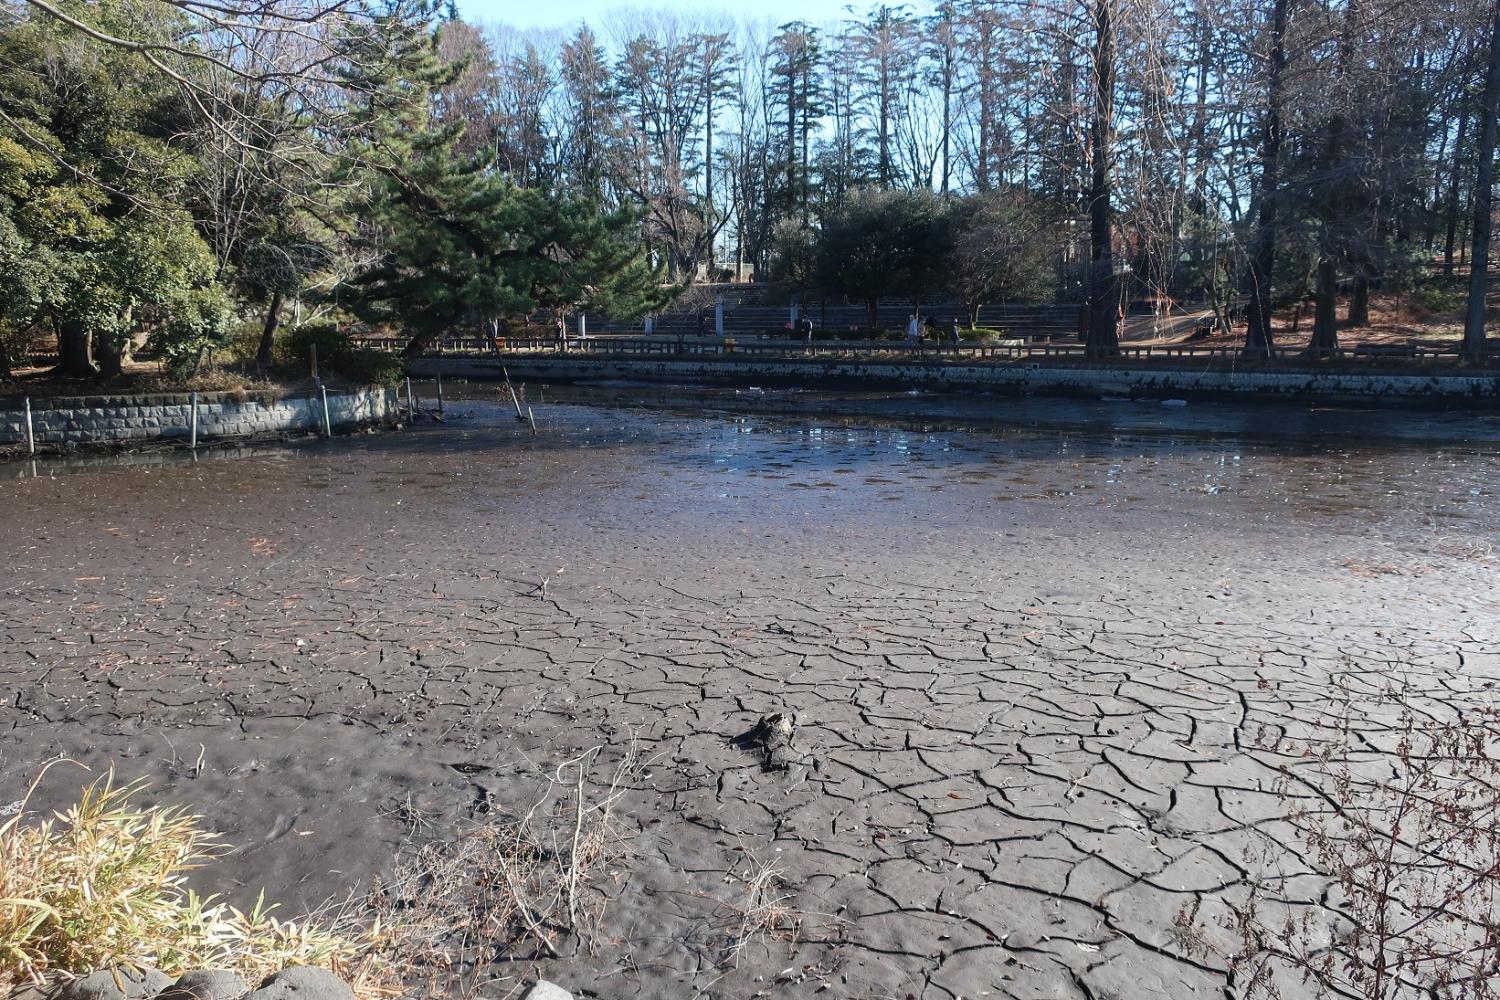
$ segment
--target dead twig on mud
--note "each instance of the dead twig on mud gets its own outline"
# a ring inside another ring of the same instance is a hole
[[[432,822],[415,803],[412,795],[409,791],[403,799],[392,798],[387,800],[388,805],[380,811],[380,815],[400,822],[408,838],[432,828]]]
[[[206,746],[200,743],[200,751],[192,765],[184,769],[179,765],[179,759],[175,745],[163,735],[164,740],[171,751],[171,757],[167,765],[168,772],[175,776],[181,776],[195,780],[203,775],[206,769]]]
[[[562,575],[565,571],[567,567],[563,566],[546,576],[529,592],[528,596],[539,595],[544,600],[548,600],[548,589],[551,579]]]

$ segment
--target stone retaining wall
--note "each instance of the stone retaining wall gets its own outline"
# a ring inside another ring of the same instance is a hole
[[[193,400],[189,394],[72,397],[32,400],[32,424],[38,448],[75,445],[122,444],[164,440],[186,441],[190,436]],[[285,395],[272,392],[197,394],[199,441],[323,429],[322,398],[316,392]],[[327,398],[330,423],[336,431],[394,419],[400,408],[395,390],[363,389],[350,391],[329,391]],[[20,400],[0,399],[0,448],[26,445],[25,412]]]
[[[633,379],[682,383],[792,384],[803,385],[871,384],[907,387],[988,389],[1058,394],[1200,398],[1277,399],[1300,401],[1401,401],[1411,403],[1461,403],[1500,407],[1500,378],[1490,375],[1339,372],[1322,370],[1241,370],[1049,364],[1026,362],[975,364],[936,361],[878,362],[861,360],[730,358],[696,359],[565,357],[448,357],[413,358],[409,366],[412,375],[499,378],[505,365],[512,379],[567,381],[609,379]]]

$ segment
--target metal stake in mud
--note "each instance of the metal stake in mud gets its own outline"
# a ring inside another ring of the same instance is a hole
[[[505,381],[506,386],[511,396],[518,420],[525,420],[526,418],[522,412],[518,397],[508,375],[508,370],[502,366],[502,371]]]
[[[31,402],[30,398],[26,397],[24,402],[25,408],[25,417],[26,435],[29,454],[34,455],[36,451]]]
[[[198,425],[199,421],[198,408],[198,393],[193,391],[190,395],[190,449],[196,450],[198,438]]]
[[[406,378],[408,420],[414,422],[416,413],[414,395],[411,378]]]
[[[331,423],[326,385],[319,385],[320,390],[322,413],[325,433],[325,437],[331,438],[332,433],[331,428]]]

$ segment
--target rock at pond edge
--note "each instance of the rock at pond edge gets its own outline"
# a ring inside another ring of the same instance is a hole
[[[56,993],[57,1000],[147,1000],[154,997],[172,984],[173,980],[168,976],[154,969],[123,967],[100,970],[69,982]]]
[[[235,972],[223,970],[194,970],[183,974],[177,981],[157,995],[156,1000],[240,1000],[250,992],[248,984]]]

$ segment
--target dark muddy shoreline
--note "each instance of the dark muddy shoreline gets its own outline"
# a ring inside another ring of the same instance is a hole
[[[565,382],[522,381],[514,382],[521,398],[542,410],[549,402],[666,411],[685,416],[702,413],[787,416],[793,418],[922,424],[980,431],[1039,428],[1097,433],[1136,433],[1208,438],[1219,437],[1266,441],[1308,440],[1337,441],[1425,440],[1437,442],[1500,443],[1500,413],[1481,410],[1299,404],[1280,399],[1273,407],[1245,401],[1164,401],[1155,399],[1022,397],[1001,393],[957,390],[847,390],[765,386],[678,385],[624,380]],[[502,382],[448,378],[442,381],[447,398],[507,400]],[[433,380],[417,381],[423,402],[429,406],[436,392]]]

